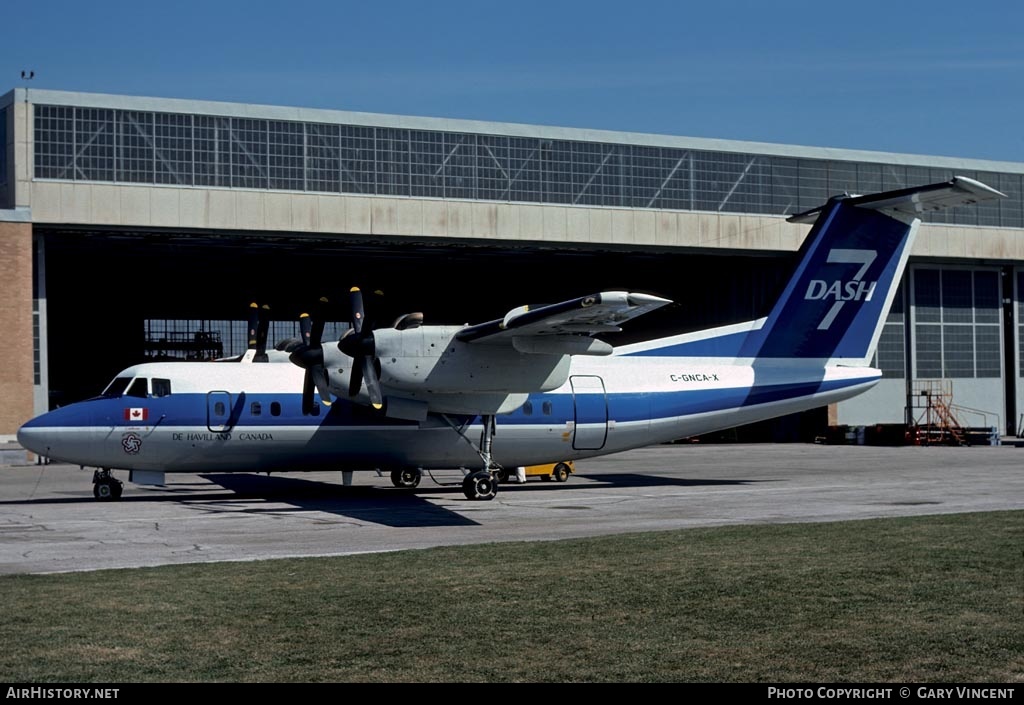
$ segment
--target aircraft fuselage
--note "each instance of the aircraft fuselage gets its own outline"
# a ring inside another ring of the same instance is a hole
[[[40,417],[23,426],[18,438],[27,448],[54,459],[98,467],[159,472],[349,470],[412,467],[431,469],[480,466],[481,458],[466,439],[480,440],[482,427],[480,417],[428,415],[424,421],[397,420],[357,402],[337,398],[331,406],[318,402],[315,415],[301,414],[302,370],[290,364],[148,363],[121,372],[125,393],[80,402]],[[546,463],[602,455],[694,435],[816,407],[851,397],[874,385],[880,374],[871,368],[813,367],[770,363],[742,365],[703,360],[612,355],[604,358],[574,357],[567,382],[551,392],[531,394],[516,411],[498,415],[493,458],[505,467]]]

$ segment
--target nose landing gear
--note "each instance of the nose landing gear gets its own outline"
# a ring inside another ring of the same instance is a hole
[[[113,477],[109,468],[99,468],[94,472],[93,479],[93,493],[96,500],[101,501],[115,501],[121,498],[123,490],[123,482]]]

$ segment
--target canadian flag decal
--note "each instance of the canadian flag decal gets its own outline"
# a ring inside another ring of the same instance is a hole
[[[126,408],[124,411],[124,420],[132,422],[143,422],[148,420],[148,408]]]

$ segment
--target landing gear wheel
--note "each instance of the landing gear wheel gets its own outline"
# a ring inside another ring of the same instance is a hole
[[[554,468],[552,474],[553,479],[559,482],[566,482],[568,479],[570,474],[569,467],[564,463],[557,463]]]
[[[403,468],[405,469],[393,470],[391,473],[391,481],[395,487],[411,489],[417,487],[421,480],[421,474],[418,469],[412,468]]]
[[[463,491],[466,497],[472,500],[490,500],[494,498],[497,493],[498,483],[489,471],[479,471],[466,476],[463,481]]]
[[[95,482],[93,490],[94,498],[100,501],[115,501],[121,498],[123,490],[123,482],[111,477],[110,478],[102,479]]]

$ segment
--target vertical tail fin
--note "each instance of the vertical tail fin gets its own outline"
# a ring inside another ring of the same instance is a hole
[[[904,271],[922,213],[1002,197],[1002,193],[966,177],[954,177],[951,181],[864,196],[834,198],[822,207],[789,218],[790,222],[815,223],[801,248],[799,265],[767,319],[629,345],[616,349],[619,355],[744,359],[815,359],[827,364],[868,365]]]
[[[815,222],[803,246],[799,266],[761,329],[751,330],[739,348],[739,358],[813,358],[841,364],[866,365],[873,354],[886,317],[899,284],[923,212],[1004,196],[986,185],[960,176],[946,182],[865,196],[834,198],[821,208],[789,218],[790,222]]]

